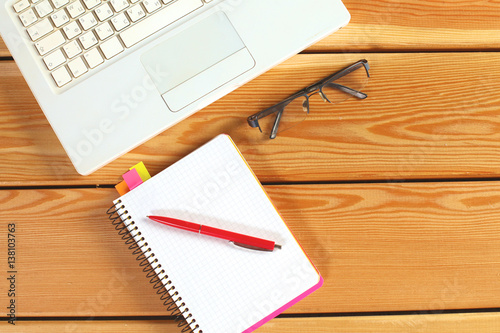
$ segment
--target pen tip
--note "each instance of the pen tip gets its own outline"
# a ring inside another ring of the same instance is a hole
[[[277,244],[275,244],[274,248],[276,249],[280,249],[283,247],[281,245]]]

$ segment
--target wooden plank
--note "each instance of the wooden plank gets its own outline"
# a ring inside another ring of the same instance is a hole
[[[277,318],[260,328],[256,333],[273,333],[284,332],[307,333],[311,332],[324,333],[338,332],[347,333],[414,333],[421,332],[434,333],[451,332],[458,333],[481,332],[500,332],[500,314],[496,313],[473,313],[467,314],[459,313],[457,314],[431,314],[409,315],[373,316],[361,316],[330,318]]]
[[[299,55],[256,79],[168,130],[88,177],[80,177],[73,168],[13,62],[0,62],[0,174],[0,185],[12,186],[81,184],[116,184],[127,168],[142,159],[154,175],[220,133],[230,134],[262,182],[359,180],[372,179],[389,180],[398,179],[498,177],[500,173],[500,100],[497,93],[500,89],[500,55],[496,53],[438,53],[434,54],[341,54],[335,55],[315,54]],[[278,102],[295,91],[361,58],[367,58],[371,66],[371,79],[364,91],[370,96],[363,101],[351,99],[336,105],[321,102],[317,96],[312,97],[311,114],[305,122],[271,140],[246,124],[246,117]]]
[[[499,308],[500,233],[500,182],[466,182],[462,183],[426,183],[266,186],[271,198],[325,279],[323,287],[290,309],[286,313],[315,313],[401,311],[416,311],[423,313],[448,309]],[[5,236],[0,238],[0,248],[7,248],[7,224],[16,223],[16,297],[18,316],[53,317],[79,317],[90,319],[99,316],[136,316],[167,315],[166,311],[141,270],[104,214],[116,194],[112,189],[44,189],[38,190],[0,190],[0,228]],[[1,293],[0,305],[9,303],[8,293]],[[7,250],[0,253],[0,262],[7,263]]]
[[[416,0],[374,0],[369,2],[360,0],[343,0],[351,14],[352,18],[348,26],[309,48],[307,52],[343,52],[421,50],[494,50],[498,49],[498,41],[497,37],[500,33],[500,4],[496,1],[485,1],[465,0],[458,3],[452,0],[429,2],[424,2]],[[8,56],[9,53],[3,42],[0,42],[0,56]]]
[[[500,4],[496,1],[486,1],[480,2],[469,0],[457,2],[452,0],[425,2],[414,0],[378,0],[374,1],[352,0],[342,0],[352,15],[350,23],[343,29],[309,48],[309,52],[365,52],[398,51],[405,50],[409,51],[452,50],[498,50],[498,41],[497,37],[500,31]]]
[[[280,333],[284,332],[305,333],[313,332],[324,333],[338,332],[349,333],[402,333],[425,332],[432,333],[451,332],[458,333],[481,332],[500,332],[500,313],[476,313],[460,314],[433,314],[411,315],[372,316],[350,317],[316,318],[276,318],[262,326],[256,333]],[[3,332],[30,333],[61,332],[95,332],[108,333],[121,332],[126,333],[130,332],[159,333],[179,331],[171,320],[104,320],[82,321],[62,321],[18,321],[15,326],[3,324]]]

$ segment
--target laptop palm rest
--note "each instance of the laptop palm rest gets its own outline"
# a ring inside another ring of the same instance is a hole
[[[141,62],[159,91],[168,107],[173,113],[180,110],[232,80],[255,66],[255,61],[229,20],[223,12],[216,12],[156,46],[141,56]]]

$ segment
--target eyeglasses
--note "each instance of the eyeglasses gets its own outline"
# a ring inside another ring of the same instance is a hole
[[[313,95],[318,94],[324,102],[328,102],[333,104],[341,102],[353,96],[359,99],[364,99],[368,96],[360,91],[366,84],[369,78],[369,66],[367,60],[363,59],[305,88],[273,106],[248,117],[248,124],[252,127],[256,127],[271,139],[275,138],[277,134],[291,128],[300,123],[306,118],[309,113],[309,100]]]

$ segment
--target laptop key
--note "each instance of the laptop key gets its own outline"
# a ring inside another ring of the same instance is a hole
[[[79,57],[69,62],[68,65],[69,68],[74,77],[76,78],[82,75],[88,71],[88,69],[81,57]]]
[[[30,4],[28,0],[22,0],[17,2],[16,2],[13,7],[16,12],[18,13],[22,11],[30,6]]]
[[[123,47],[119,41],[117,37],[112,37],[112,38],[104,42],[100,45],[101,50],[103,53],[106,59],[109,59],[115,56],[124,50]]]
[[[100,40],[104,40],[113,35],[114,33],[113,29],[112,28],[109,23],[110,22],[105,22],[100,25],[96,27],[95,31],[100,39]]]
[[[48,18],[45,18],[37,23],[30,27],[27,31],[30,37],[33,41],[35,41],[53,31],[53,27]]]
[[[64,9],[62,9],[57,12],[51,15],[51,18],[55,26],[58,28],[69,22],[69,18]]]
[[[83,0],[83,1],[85,5],[89,10],[95,7],[101,3],[101,0]]]
[[[78,55],[78,54],[82,53],[82,50],[76,40],[74,40],[63,46],[63,49],[69,59],[71,59]]]
[[[69,3],[69,0],[52,0],[52,3],[55,8],[58,9]]]
[[[66,68],[62,66],[51,73],[53,78],[58,86],[61,87],[66,84],[70,82],[72,79]]]
[[[81,15],[85,13],[85,9],[79,0],[76,0],[67,6],[67,9],[69,13],[72,18],[76,18]]]
[[[83,55],[87,63],[90,68],[94,68],[103,63],[105,61],[104,60],[99,52],[96,48],[93,49]]]
[[[41,56],[42,56],[50,52],[65,43],[65,39],[61,32],[61,31],[58,30],[53,33],[41,39],[37,42],[36,41],[35,46]]]
[[[129,4],[127,0],[110,0],[109,2],[113,8],[117,13],[120,12],[126,8],[129,7]]]
[[[139,4],[137,4],[131,7],[132,8],[127,9],[127,13],[133,23],[145,16],[145,13],[141,5]]]
[[[21,13],[19,17],[24,26],[27,27],[37,21],[37,17],[33,10],[31,8]]]
[[[43,59],[46,65],[49,70],[53,70],[54,69],[65,62],[66,60],[65,56],[64,55],[60,49],[59,49],[48,55]]]
[[[104,3],[104,4],[100,6],[95,9],[95,12],[101,22],[104,21],[113,15],[113,12],[108,3]]]
[[[91,11],[80,18],[79,21],[81,25],[84,30],[88,30],[93,27],[97,25],[98,22],[97,21],[93,13]]]
[[[161,8],[161,3],[158,1],[160,0],[144,0],[143,3],[144,7],[145,7],[147,12],[150,13],[151,13]]]
[[[35,9],[38,15],[42,18],[48,15],[53,12],[53,9],[48,0],[44,0],[35,6]]]
[[[127,18],[124,13],[121,13],[115,16],[110,20],[112,24],[116,31],[120,31],[126,27],[130,25],[130,21]]]
[[[79,38],[81,45],[82,43],[83,48],[87,50],[88,49],[98,43],[98,41],[96,37],[95,36],[94,32],[91,31],[83,35]]]
[[[76,21],[74,21],[63,27],[63,30],[65,34],[68,39],[72,39],[81,34],[82,32],[79,26]]]

